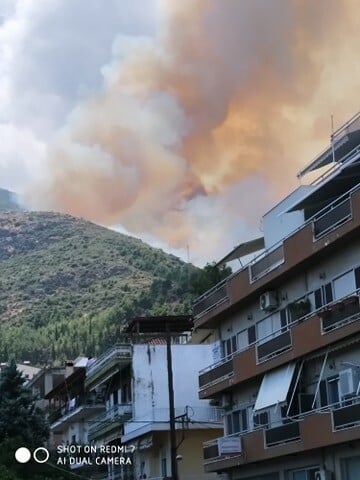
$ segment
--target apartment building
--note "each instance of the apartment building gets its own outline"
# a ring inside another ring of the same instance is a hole
[[[105,405],[103,393],[97,390],[89,391],[85,385],[86,367],[92,361],[85,357],[79,357],[73,362],[68,362],[66,365],[63,380],[54,384],[53,388],[44,395],[44,400],[48,402],[48,406],[50,430],[50,446],[55,449],[58,445],[85,445],[89,444],[89,432],[92,419],[105,410]],[[70,465],[70,468],[78,471],[87,470],[89,467],[80,460]],[[95,473],[102,469],[89,468]]]
[[[217,402],[225,409],[222,437],[202,445],[205,472],[216,472],[226,480],[357,480],[360,476],[360,319],[359,295],[360,289],[360,113],[333,134],[331,145],[298,174],[303,183],[306,175],[317,173],[321,168],[321,175],[308,185],[301,185],[264,215],[262,222],[264,237],[241,245],[222,260],[226,261],[260,250],[259,255],[201,297],[194,303],[195,329],[211,328],[218,339],[213,345],[219,359],[199,372],[199,397]]]
[[[89,430],[89,440],[100,445],[118,445],[132,451],[132,466],[123,466],[110,465],[104,480],[131,480],[141,478],[160,480],[171,477],[170,432],[170,422],[167,343],[166,333],[160,335],[158,326],[163,327],[164,317],[152,318],[144,319],[152,322],[146,335],[134,335],[124,337],[123,343],[114,345],[86,369],[86,387],[89,391],[100,389],[104,394],[106,410],[92,420]],[[213,473],[204,474],[202,458],[202,448],[203,442],[216,438],[221,434],[222,412],[220,408],[210,405],[209,400],[199,400],[197,388],[198,369],[207,366],[212,360],[212,345],[202,345],[188,344],[189,338],[183,327],[189,323],[180,317],[174,317],[168,337],[172,360],[176,438],[179,462],[178,469],[183,480],[212,480],[218,477]]]

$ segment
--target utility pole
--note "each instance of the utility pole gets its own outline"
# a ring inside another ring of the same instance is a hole
[[[171,463],[171,474],[172,480],[178,480],[177,461],[176,457],[177,457],[176,433],[175,424],[175,416],[174,397],[173,378],[172,363],[171,340],[171,336],[170,327],[168,323],[166,325],[166,333],[167,355],[168,386],[169,402],[169,412],[170,434],[170,441]]]

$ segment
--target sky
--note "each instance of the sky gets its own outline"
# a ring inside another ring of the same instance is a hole
[[[329,143],[330,117],[338,127],[359,110],[360,63],[357,58],[360,47],[360,3],[356,0],[195,0],[135,0],[128,2],[117,0],[1,0],[0,8],[0,186],[19,192],[28,208],[66,212],[129,233],[199,264],[219,259],[235,245],[261,234],[261,216],[285,194],[297,186],[296,173]]]

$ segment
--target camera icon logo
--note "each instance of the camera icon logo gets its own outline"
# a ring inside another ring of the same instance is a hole
[[[49,451],[44,447],[39,447],[35,449],[33,453],[26,447],[21,447],[16,450],[15,454],[15,458],[18,463],[24,464],[30,461],[31,457],[36,462],[40,464],[45,463],[49,460],[50,455]]]

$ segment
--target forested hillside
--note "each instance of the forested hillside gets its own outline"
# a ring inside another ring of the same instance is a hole
[[[60,361],[80,354],[89,355],[97,354],[113,342],[124,319],[143,314],[164,314],[188,312],[190,307],[190,280],[196,269],[174,256],[149,246],[141,241],[71,216],[52,213],[29,213],[1,212],[0,217],[0,355],[2,362],[13,356],[19,361],[28,360],[40,364],[51,361]]]

